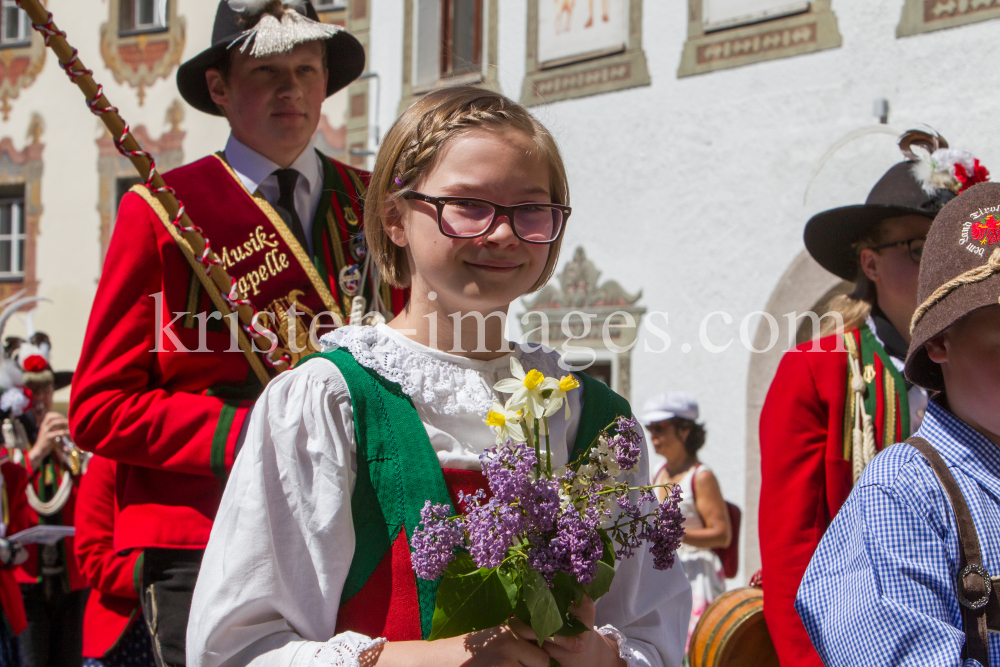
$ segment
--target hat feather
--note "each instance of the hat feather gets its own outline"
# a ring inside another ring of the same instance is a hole
[[[344,29],[337,25],[320,23],[304,16],[291,6],[286,5],[286,9],[279,18],[270,13],[263,14],[257,25],[241,34],[230,46],[242,41],[241,51],[245,52],[253,41],[253,47],[250,51],[251,57],[261,57],[291,51],[296,45],[312,41],[325,40]]]

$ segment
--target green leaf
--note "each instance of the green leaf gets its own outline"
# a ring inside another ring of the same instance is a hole
[[[613,541],[604,530],[598,529],[598,533],[602,541],[603,547],[603,551],[601,561],[614,568],[616,563],[616,559]]]
[[[568,611],[564,617],[564,622],[562,627],[555,633],[561,636],[576,636],[590,629],[585,624],[570,613]]]
[[[438,589],[429,640],[443,639],[498,626],[506,621],[512,613],[512,607],[507,590],[496,568],[484,568],[476,569],[471,557],[467,552],[459,552],[444,574]]]
[[[563,572],[558,572],[555,576],[551,590],[553,596],[561,613],[565,614],[570,605],[578,604],[582,601],[585,590],[583,586],[573,577]]]
[[[608,592],[615,576],[615,570],[613,566],[608,564],[602,560],[598,562],[598,568],[597,573],[594,578],[584,589],[588,596],[595,601],[597,600]]]
[[[531,571],[525,574],[524,585],[524,592],[525,602],[531,618],[531,627],[540,646],[562,626],[563,620],[556,602],[543,576],[535,571]]]
[[[502,571],[498,571],[498,577],[505,590],[512,609],[517,605],[520,598],[520,584],[515,580],[515,576],[509,573]]]

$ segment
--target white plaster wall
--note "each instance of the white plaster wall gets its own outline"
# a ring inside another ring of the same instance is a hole
[[[890,125],[901,130],[923,121],[940,130],[954,146],[970,148],[1000,175],[1000,151],[994,126],[1000,95],[1000,72],[988,65],[1000,57],[1000,22],[989,21],[904,39],[894,37],[904,0],[833,0],[843,42],[842,48],[682,79],[676,76],[688,24],[686,0],[645,0],[642,38],[653,85],[533,108],[558,139],[569,171],[574,212],[566,233],[565,251],[582,244],[598,267],[629,290],[643,289],[642,304],[651,311],[667,311],[672,345],[665,354],[647,353],[643,334],[632,356],[632,403],[637,406],[656,392],[675,387],[696,393],[710,434],[702,458],[716,471],[726,497],[742,506],[757,500],[745,498],[746,385],[751,353],[739,341],[739,325],[744,316],[765,306],[780,277],[801,250],[803,226],[812,213],[834,206],[862,202],[877,178],[900,158],[891,136],[867,136],[848,146],[827,163],[804,204],[803,198],[810,175],[827,148],[849,131],[874,124],[872,101],[883,97],[891,101]],[[503,93],[518,99],[525,70],[526,0],[500,0],[499,72]],[[373,0],[371,56],[387,83],[401,66],[402,0]],[[736,339],[726,352],[712,355],[699,345],[699,323],[712,311],[728,311],[735,320],[727,326],[715,318],[708,332],[716,343]],[[383,90],[380,117],[384,129],[396,114],[400,89],[389,84]],[[692,352],[682,353],[682,343],[692,344]],[[754,338],[756,319],[748,332]]]

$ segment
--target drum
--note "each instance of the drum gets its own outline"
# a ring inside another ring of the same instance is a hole
[[[690,640],[689,651],[689,662],[691,667],[779,667],[779,662],[765,623],[763,612],[762,590],[758,588],[742,588],[724,593],[709,606],[699,620]]]

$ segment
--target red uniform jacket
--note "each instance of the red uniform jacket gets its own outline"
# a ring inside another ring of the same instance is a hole
[[[199,345],[198,326],[176,312],[212,312],[212,305],[166,227],[140,196],[130,192],[123,198],[90,317],[81,356],[75,373],[70,415],[72,435],[80,447],[118,462],[116,490],[120,513],[115,529],[115,551],[139,548],[205,548],[228,473],[233,463],[238,438],[260,386],[241,351],[232,351],[228,329],[207,327],[205,343],[211,352],[195,352]],[[352,190],[350,217],[351,226],[343,228],[353,234],[362,218],[360,196]],[[191,352],[179,351],[166,333],[158,337],[157,323],[170,332]],[[168,184],[177,182],[176,173],[190,174],[190,165],[164,175]],[[247,225],[248,235],[255,227],[240,218],[226,224]],[[356,170],[348,181],[366,181]],[[337,163],[341,175],[352,170]],[[338,240],[341,255],[346,241]],[[325,236],[333,227],[321,229]]]
[[[6,527],[6,535],[9,536],[26,529],[30,526],[29,509],[25,492],[27,485],[27,475],[23,468],[5,459],[0,467],[5,489],[9,522]],[[13,569],[0,569],[0,609],[10,625],[14,634],[20,634],[27,626],[26,616],[20,589]],[[7,454],[5,450],[0,453],[0,457],[6,459]]]
[[[851,462],[843,458],[843,426],[848,367],[847,352],[836,352],[837,335],[820,340],[823,351],[809,352],[812,342],[808,342],[785,354],[770,387],[760,418],[761,486],[759,516],[759,532],[764,588],[764,615],[782,667],[823,666],[793,605],[805,570],[826,529],[850,493],[853,483]]]
[[[96,456],[90,460],[88,471],[80,486],[79,498],[80,504],[76,519],[76,561],[92,588],[85,611],[83,630],[83,653],[84,657],[101,658],[114,645],[133,620],[140,615],[137,588],[139,577],[141,550],[135,550],[124,556],[116,553],[113,546],[115,520],[119,512],[115,500],[115,462]]]

